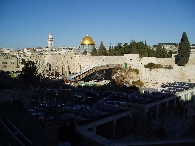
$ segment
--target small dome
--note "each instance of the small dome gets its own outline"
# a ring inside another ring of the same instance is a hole
[[[81,45],[95,45],[95,43],[93,39],[89,36],[88,35],[84,37],[81,41]]]

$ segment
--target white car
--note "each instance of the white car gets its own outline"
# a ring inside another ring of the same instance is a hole
[[[28,109],[28,113],[29,111],[31,115],[35,116],[36,115],[36,111],[33,109]]]
[[[89,107],[81,106],[75,106],[74,108],[73,106],[73,111],[76,111],[85,109],[89,109]]]

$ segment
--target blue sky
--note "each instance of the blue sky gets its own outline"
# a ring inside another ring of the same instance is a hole
[[[46,47],[48,36],[51,31],[53,35],[55,47],[66,46],[79,46],[82,38],[87,35],[87,34],[93,38],[97,46],[99,47],[101,40],[107,48],[110,43],[113,47],[119,43],[128,43],[132,40],[139,41],[146,41],[148,45],[153,45],[159,43],[179,43],[183,32],[185,31],[191,44],[195,43],[195,0],[0,0],[0,47],[7,47],[16,49],[26,47]]]

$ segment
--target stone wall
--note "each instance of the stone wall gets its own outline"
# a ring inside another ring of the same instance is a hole
[[[167,59],[163,58],[149,57],[144,57],[140,59],[140,64],[147,64],[153,62],[151,63],[166,65],[174,65],[175,63],[175,59],[173,58],[165,58]]]
[[[195,66],[193,65],[187,65],[184,67],[185,66],[181,66],[183,67],[175,65],[174,64],[173,69],[166,69],[162,68],[158,69],[153,69],[151,70],[147,68],[144,68],[144,66],[140,68],[140,78],[144,83],[146,88],[147,87],[152,87],[156,88],[163,83],[172,82],[180,81],[181,82],[195,82]]]
[[[25,60],[30,60],[34,61],[37,65],[38,73],[45,74],[49,71],[49,66],[53,72],[57,71],[61,74],[68,76],[69,72],[72,74],[81,72],[81,71],[97,66],[105,65],[110,64],[117,64],[124,65],[126,62],[129,68],[130,65],[133,68],[139,69],[140,73],[140,79],[144,82],[146,87],[154,87],[158,86],[162,83],[178,81],[195,82],[195,58],[190,58],[188,64],[182,67],[175,64],[175,58],[163,58],[147,57],[139,58],[139,54],[126,54],[123,56],[100,56],[80,55],[76,55],[67,53],[63,54],[55,53],[56,54],[33,55],[29,57],[21,57],[18,60],[19,66],[21,66],[21,58],[25,58]],[[149,69],[143,66],[151,62],[157,64],[161,64],[165,66],[170,64],[174,69],[154,69],[150,71]],[[17,60],[15,57],[14,62],[14,66],[13,68],[10,64],[7,68],[14,71],[16,70],[21,70],[21,68],[15,68],[16,63],[17,65]],[[1,66],[3,60],[1,58]],[[10,59],[5,59],[8,60]]]

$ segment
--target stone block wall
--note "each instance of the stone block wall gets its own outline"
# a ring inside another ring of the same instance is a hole
[[[193,65],[179,66],[175,65],[174,64],[173,69],[166,69],[162,68],[158,69],[153,69],[151,70],[147,68],[144,68],[144,66],[140,68],[140,78],[144,83],[146,88],[147,87],[151,87],[156,88],[163,83],[172,82],[180,81],[181,82],[195,82],[195,77],[194,79],[195,73],[195,66]]]
[[[147,87],[155,87],[162,83],[178,81],[195,82],[195,58],[190,58],[188,64],[184,66],[177,66],[175,63],[175,58],[163,58],[147,57],[139,58],[139,54],[126,54],[123,56],[99,56],[81,55],[77,55],[69,53],[63,54],[56,53],[56,54],[33,55],[29,56],[31,57],[23,56],[18,58],[18,63],[21,68],[16,68],[17,61],[17,57],[13,57],[5,60],[9,63],[9,66],[5,69],[1,69],[7,71],[11,71],[22,70],[21,61],[23,57],[26,61],[31,60],[36,63],[38,69],[38,73],[44,74],[48,71],[50,66],[52,71],[57,71],[61,74],[69,75],[67,73],[78,73],[93,67],[98,66],[110,64],[119,64],[123,66],[126,62],[129,68],[130,65],[133,68],[139,69],[140,75],[140,79],[144,82]],[[170,64],[174,69],[165,69],[161,68],[159,69],[149,70],[143,66],[151,62],[157,64],[161,64],[165,66]],[[1,61],[0,67],[2,68],[2,63],[5,59],[0,56],[0,63]],[[13,60],[14,64],[10,65]]]

